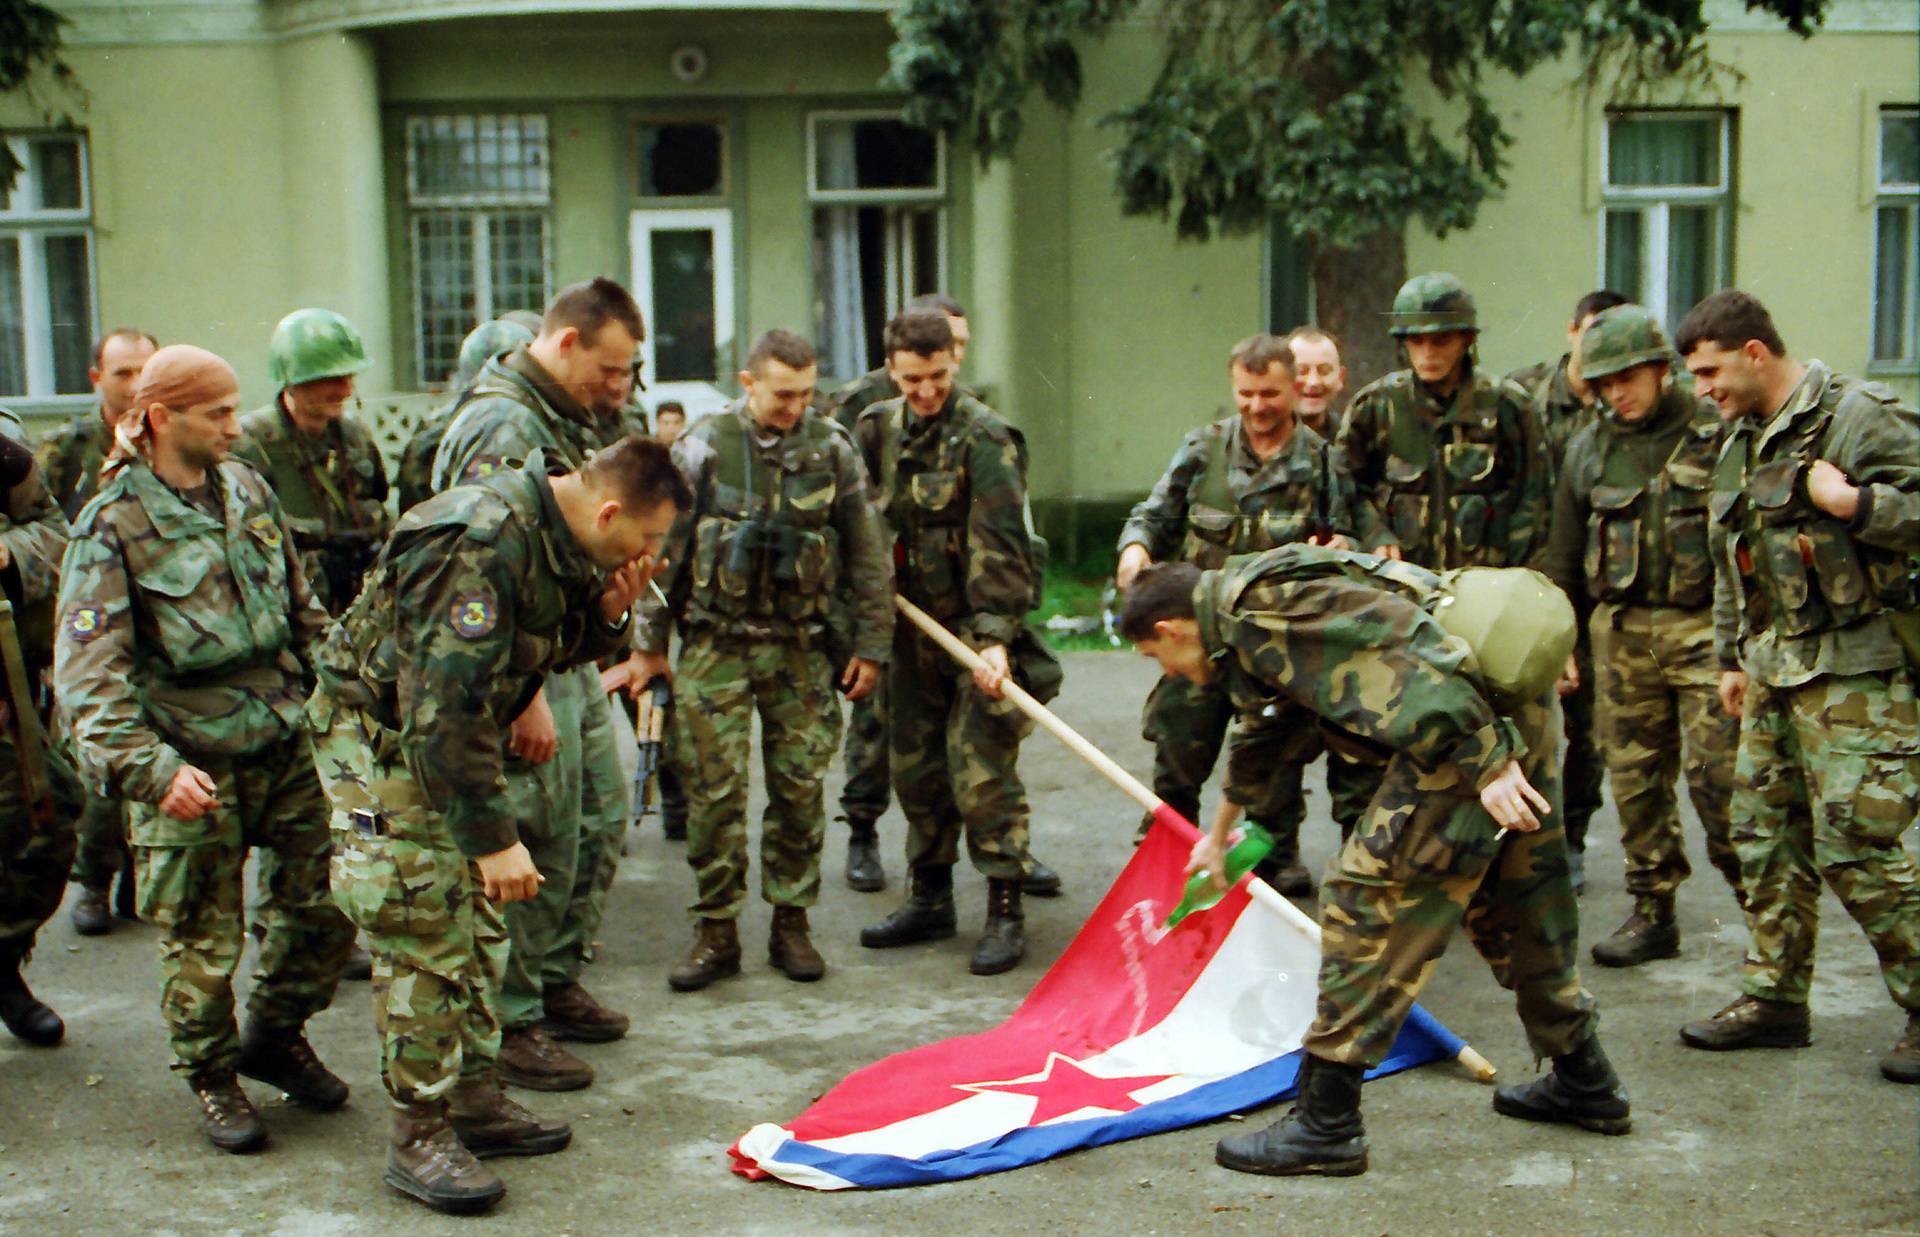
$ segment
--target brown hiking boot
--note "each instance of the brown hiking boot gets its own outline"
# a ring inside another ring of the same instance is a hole
[[[1608,967],[1632,967],[1652,960],[1676,957],[1679,952],[1679,936],[1674,916],[1674,901],[1671,895],[1638,897],[1630,915],[1612,935],[1592,947],[1591,953],[1595,962]]]
[[[511,1156],[536,1156],[557,1152],[569,1146],[572,1130],[567,1122],[540,1118],[504,1093],[497,1074],[491,1070],[459,1080],[450,1097],[450,1121],[462,1144],[478,1159]]]
[[[772,965],[793,980],[801,982],[817,981],[825,974],[826,964],[811,942],[806,910],[800,907],[775,906],[769,940],[769,958]]]
[[[1880,1071],[1888,1081],[1905,1084],[1920,1084],[1920,1012],[1910,1014],[1905,1030],[1898,1041],[1880,1061]]]
[[[673,968],[668,977],[669,986],[676,991],[694,991],[704,988],[716,980],[739,972],[741,957],[736,921],[730,918],[712,919],[703,918],[698,922],[694,944],[685,959]]]
[[[595,1077],[592,1067],[560,1046],[537,1023],[520,1027],[504,1029],[496,1065],[499,1076],[510,1084],[533,1090],[553,1092],[577,1090],[589,1086]]]
[[[1806,1005],[1771,1000],[1743,995],[1709,1019],[1682,1025],[1679,1037],[1691,1047],[1712,1050],[1730,1050],[1761,1047],[1786,1048],[1804,1047],[1811,1043],[1809,1013]]]
[[[114,925],[112,913],[109,904],[109,889],[104,886],[97,888],[83,886],[70,914],[73,929],[79,934],[85,936],[98,936],[111,932]]]
[[[463,1145],[449,1121],[445,1101],[405,1104],[396,1110],[384,1179],[389,1185],[437,1211],[450,1214],[478,1214],[490,1208],[505,1192],[504,1184]]]
[[[605,1007],[586,990],[578,980],[568,980],[559,983],[546,985],[543,991],[544,1027],[554,1039],[582,1042],[612,1042],[626,1035],[630,1027],[630,1018]]]
[[[266,1027],[250,1023],[243,1035],[236,1069],[239,1074],[274,1087],[302,1106],[318,1111],[332,1111],[342,1106],[349,1097],[349,1087],[320,1061],[299,1027],[283,1028]]]
[[[227,1067],[211,1067],[191,1076],[189,1083],[200,1105],[202,1131],[214,1146],[229,1153],[240,1154],[252,1152],[264,1146],[267,1140],[266,1129],[251,1101],[238,1084],[234,1071]]]

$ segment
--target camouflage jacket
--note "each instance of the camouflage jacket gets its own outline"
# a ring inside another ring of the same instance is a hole
[[[555,503],[544,454],[536,450],[525,465],[434,497],[402,517],[359,597],[315,653],[315,722],[328,721],[335,706],[358,710],[374,723],[377,755],[404,762],[466,856],[493,854],[519,840],[504,778],[507,729],[540,688],[544,675],[614,653],[629,637],[626,618],[610,627],[598,612],[606,577],[583,553]]]
[[[433,495],[433,467],[438,450],[454,418],[464,405],[466,394],[462,392],[451,401],[426,413],[407,442],[395,471],[394,484],[398,512],[402,515]]]
[[[848,595],[852,654],[879,662],[888,661],[892,637],[892,570],[879,520],[869,501],[865,466],[848,436],[836,423],[809,411],[785,435],[764,436],[742,401],[700,420],[673,444],[673,456],[694,488],[694,506],[677,519],[665,552],[668,564],[661,583],[675,613],[687,627],[736,631],[774,639],[822,640],[837,596]],[[666,614],[658,604],[642,604],[641,645],[660,652],[667,646]]]
[[[1397,543],[1407,560],[1436,570],[1467,566],[1526,566],[1544,548],[1550,521],[1552,469],[1536,417],[1519,386],[1470,372],[1444,407],[1405,369],[1371,383],[1356,394],[1336,441],[1358,492],[1360,533],[1368,550]]]
[[[548,460],[576,470],[594,450],[605,444],[603,420],[568,394],[524,347],[488,361],[448,428],[438,450],[433,469],[433,488],[437,492],[502,471],[521,467],[536,449],[544,451]]]
[[[61,559],[68,545],[69,523],[44,482],[44,463],[23,482],[0,495],[0,544],[6,547],[9,563],[0,573],[0,589],[15,609],[15,620],[29,674],[35,677],[52,662],[53,613]],[[0,432],[24,446],[29,443],[23,426],[10,411],[0,407]],[[0,682],[0,698],[4,698],[5,684]]]
[[[1306,539],[1322,532],[1355,538],[1352,485],[1327,442],[1305,425],[1296,425],[1284,448],[1264,461],[1254,455],[1237,414],[1190,432],[1148,497],[1134,506],[1120,536],[1120,548],[1140,543],[1156,562],[1178,557],[1206,569],[1219,566],[1231,555],[1251,553]]]
[[[828,399],[827,409],[830,416],[850,432],[854,430],[861,414],[875,403],[897,397],[899,393],[886,368],[882,365],[836,390]]]
[[[262,476],[231,459],[209,473],[224,514],[219,520],[162,481],[144,461],[134,461],[105,485],[79,516],[61,568],[55,672],[56,694],[84,766],[97,783],[130,800],[157,802],[183,762],[243,756],[304,730],[303,703],[310,687],[304,658],[329,621],[305,581],[281,507]]]
[[[1461,767],[1471,785],[1483,786],[1510,760],[1526,754],[1518,729],[1498,712],[1477,680],[1469,648],[1439,626],[1426,609],[1438,598],[1438,578],[1424,569],[1363,554],[1297,544],[1229,560],[1224,568],[1204,573],[1194,595],[1200,640],[1240,714],[1249,716],[1298,714],[1302,730],[1316,717],[1333,739],[1347,738],[1386,752],[1401,752],[1426,768],[1449,762]],[[1257,768],[1230,765],[1227,794],[1240,803],[1272,774],[1264,760]]]
[[[1602,602],[1708,610],[1713,598],[1713,562],[1708,545],[1708,492],[1725,429],[1715,409],[1675,384],[1639,423],[1629,423],[1605,411],[1572,439],[1557,479],[1551,537],[1540,568],[1578,603]]]
[[[100,469],[113,444],[113,431],[103,419],[99,407],[78,414],[44,434],[37,450],[45,485],[70,521],[98,490]]]
[[[957,390],[932,418],[916,415],[900,396],[874,404],[860,417],[855,435],[873,481],[875,502],[893,538],[897,587],[903,595],[977,647],[1011,644],[1020,633],[1023,617],[1035,606],[1041,581],[1026,494],[1026,455],[1021,434],[979,401]]]
[[[629,403],[618,415],[600,421],[602,444],[610,446],[628,436],[651,437],[653,432],[649,417],[645,408],[637,403]]]
[[[340,613],[357,593],[361,577],[390,528],[392,522],[385,505],[389,487],[385,467],[374,439],[351,413],[332,423],[318,436],[297,429],[276,398],[275,403],[245,414],[240,420],[244,435],[233,446],[231,455],[263,475],[281,503],[305,575],[317,599],[329,614]]]
[[[1560,467],[1572,438],[1595,420],[1598,403],[1584,401],[1572,390],[1567,371],[1571,357],[1568,353],[1555,362],[1543,362],[1509,373],[1506,380],[1521,387],[1527,394],[1556,470]]]
[[[1728,436],[1712,477],[1710,540],[1716,565],[1714,608],[1716,652],[1723,668],[1740,667],[1771,686],[1792,687],[1818,676],[1884,672],[1902,666],[1905,655],[1889,614],[1920,608],[1911,572],[1920,547],[1920,418],[1885,385],[1860,383],[1810,360],[1805,377],[1780,410],[1762,422],[1742,420]],[[1807,493],[1807,472],[1815,459],[1829,460],[1863,491],[1854,518],[1844,522],[1815,507]]]

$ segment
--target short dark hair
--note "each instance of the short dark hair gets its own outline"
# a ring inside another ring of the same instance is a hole
[[[936,311],[951,317],[965,318],[968,316],[958,301],[943,293],[926,293],[911,298],[904,307],[904,311]]]
[[[910,309],[897,315],[888,322],[883,333],[883,352],[889,360],[897,353],[906,352],[927,358],[942,352],[952,352],[957,342],[946,312],[932,309]]]
[[[541,322],[541,333],[551,333],[570,326],[577,330],[583,342],[589,343],[609,321],[618,322],[638,342],[646,338],[641,310],[629,292],[615,280],[601,276],[565,287],[548,304]]]
[[[1576,327],[1588,318],[1612,308],[1631,303],[1630,298],[1612,289],[1600,289],[1588,293],[1579,299],[1574,309],[1571,321]]]
[[[1338,354],[1341,346],[1337,337],[1331,332],[1320,327],[1312,325],[1302,325],[1293,329],[1284,339],[1291,358],[1293,345],[1297,342],[1311,342],[1323,340],[1332,345]]]
[[[1198,567],[1186,562],[1171,561],[1151,564],[1141,569],[1122,598],[1118,624],[1121,635],[1135,644],[1154,637],[1154,624],[1163,621],[1195,618],[1196,610],[1193,595],[1199,583],[1201,573]]]
[[[636,510],[650,508],[669,500],[680,511],[690,510],[694,501],[691,485],[673,460],[668,447],[650,438],[638,435],[628,435],[592,454],[579,470],[582,476],[591,486],[609,493],[625,507]]]
[[[1769,313],[1758,299],[1741,290],[1729,288],[1712,293],[1692,308],[1682,321],[1676,333],[1675,348],[1683,358],[1705,341],[1730,350],[1739,349],[1747,340],[1758,340],[1776,356],[1786,356],[1786,347]]]
[[[109,342],[115,339],[134,339],[143,340],[157,349],[158,345],[157,339],[151,333],[135,328],[122,326],[111,329],[97,339],[92,346],[91,357],[91,368],[100,369],[105,348]]]
[[[756,376],[762,374],[769,359],[778,361],[793,370],[801,370],[818,365],[817,352],[809,341],[795,332],[781,328],[774,328],[763,333],[753,342],[747,357],[745,369]]]
[[[1234,345],[1230,353],[1229,367],[1238,366],[1256,375],[1263,374],[1275,364],[1280,364],[1290,376],[1295,365],[1289,340],[1269,333],[1262,333],[1247,337]]]
[[[685,420],[686,412],[683,402],[673,400],[667,400],[659,403],[654,411],[655,417],[670,415],[676,415]]]

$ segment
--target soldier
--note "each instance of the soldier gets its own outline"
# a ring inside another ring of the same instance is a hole
[[[0,1020],[18,1039],[40,1046],[54,1046],[64,1037],[64,1021],[29,989],[22,974],[40,926],[57,910],[74,850],[73,826],[57,809],[58,800],[79,795],[61,752],[45,742],[45,710],[36,688],[51,660],[52,612],[59,562],[68,540],[68,522],[47,488],[21,425],[11,412],[0,408]]]
[[[1324,439],[1331,441],[1339,427],[1338,403],[1346,388],[1347,372],[1341,361],[1337,340],[1329,333],[1314,326],[1300,326],[1285,338],[1292,357],[1296,397],[1294,411],[1297,419]]]
[[[1610,290],[1596,290],[1580,298],[1567,329],[1568,351],[1556,362],[1545,362],[1510,373],[1507,379],[1527,389],[1557,477],[1564,466],[1568,444],[1576,434],[1594,421],[1599,394],[1583,374],[1577,353],[1581,333],[1597,314],[1627,303],[1625,296]],[[1576,672],[1561,688],[1567,742],[1561,778],[1565,797],[1563,820],[1572,859],[1576,894],[1584,890],[1584,850],[1589,821],[1602,802],[1603,761],[1595,745],[1595,674],[1588,625],[1583,622],[1575,655]],[[1584,594],[1573,592],[1577,604]]]
[[[1920,749],[1914,687],[1920,660],[1920,605],[1911,563],[1920,546],[1920,418],[1884,385],[1859,383],[1818,362],[1792,359],[1764,307],[1748,294],[1730,289],[1714,293],[1690,311],[1677,332],[1677,346],[1699,389],[1733,425],[1712,477],[1710,537],[1716,566],[1714,616],[1722,704],[1741,718],[1730,813],[1751,938],[1740,997],[1711,1018],[1681,1027],[1682,1040],[1697,1048],[1801,1047],[1810,1042],[1808,1009],[1822,877],[1874,945],[1892,999],[1909,1014],[1905,1031],[1879,1064],[1889,1081],[1920,1084],[1920,876],[1900,840],[1920,799]]]
[[[70,521],[98,490],[100,470],[112,445],[114,428],[131,403],[141,370],[158,345],[153,336],[137,329],[122,327],[104,334],[94,345],[89,377],[100,400],[97,408],[76,416],[45,434],[39,449],[43,479]],[[123,804],[84,790],[76,831],[79,839],[71,878],[82,886],[70,912],[74,929],[83,936],[110,933],[115,917],[134,918],[133,872],[126,842],[126,812]],[[109,895],[116,875],[120,878],[113,912],[108,911]]]
[[[687,418],[684,406],[680,401],[667,400],[660,403],[654,410],[654,438],[664,445],[670,446],[677,441],[687,427]]]
[[[385,1181],[437,1211],[485,1211],[505,1190],[476,1157],[547,1154],[569,1145],[570,1126],[534,1115],[502,1093],[495,1065],[501,1034],[495,1001],[509,950],[500,906],[530,899],[543,880],[504,772],[512,762],[506,731],[549,670],[617,650],[628,638],[628,609],[653,572],[652,558],[688,490],[662,447],[635,438],[601,451],[579,470],[551,476],[545,453],[536,450],[525,465],[431,499],[402,519],[357,602],[315,656],[320,686],[312,701],[318,757],[333,811],[332,889],[339,905],[374,940],[381,962],[374,997],[383,1080],[395,1110]]]
[[[414,436],[406,443],[394,482],[401,515],[433,494],[432,473],[434,459],[446,430],[462,406],[473,383],[488,360],[531,342],[535,333],[518,324],[500,318],[479,325],[463,339],[456,368],[447,385],[454,398],[425,417]]]
[[[1707,544],[1709,480],[1724,434],[1714,409],[1673,383],[1670,343],[1647,308],[1625,303],[1598,313],[1578,338],[1578,366],[1606,409],[1571,438],[1559,476],[1551,538],[1542,567],[1586,615],[1595,657],[1581,675],[1596,673],[1605,755],[1619,812],[1632,914],[1611,937],[1592,946],[1594,961],[1617,968],[1678,955],[1675,892],[1690,873],[1674,791],[1684,737],[1690,795],[1706,835],[1708,856],[1741,901],[1739,864],[1727,839],[1727,811],[1739,725],[1720,708],[1712,625],[1713,563]]]
[[[1201,682],[1220,678],[1241,709],[1279,709],[1295,723],[1338,731],[1389,756],[1381,786],[1322,887],[1322,954],[1317,1015],[1306,1036],[1295,1110],[1272,1127],[1222,1138],[1215,1159],[1232,1170],[1273,1175],[1355,1175],[1368,1167],[1359,1102],[1363,1073],[1380,1063],[1457,925],[1462,925],[1515,1001],[1533,1054],[1555,1059],[1548,1076],[1495,1092],[1494,1109],[1506,1115],[1623,1135],[1631,1127],[1627,1097],[1596,1039],[1594,1000],[1581,986],[1576,960],[1577,908],[1569,883],[1563,834],[1548,812],[1559,726],[1552,684],[1574,641],[1574,617],[1563,596],[1535,572],[1473,569],[1439,576],[1410,564],[1298,544],[1237,559],[1205,574],[1189,563],[1160,564],[1143,572],[1123,602],[1121,632],[1167,671]],[[1209,834],[1195,845],[1189,869],[1219,876],[1236,805],[1225,800]],[[1234,778],[1258,777],[1261,771],[1234,766]]]
[[[856,435],[894,540],[898,591],[979,651],[989,668],[971,676],[903,619],[895,624],[889,686],[892,780],[908,822],[909,894],[904,906],[860,933],[863,947],[886,948],[954,936],[953,869],[963,831],[972,863],[988,877],[988,922],[969,963],[973,974],[990,975],[1010,970],[1025,956],[1023,884],[1037,874],[1028,850],[1029,807],[1016,768],[1018,748],[1032,724],[1004,698],[1002,684],[1011,673],[1037,698],[1047,699],[1059,689],[1059,665],[1023,619],[1036,603],[1040,574],[1026,497],[1024,438],[983,404],[955,387],[954,333],[945,314],[910,310],[889,322],[884,338],[890,375],[902,396],[872,405],[859,419]]]
[[[768,799],[760,846],[762,896],[774,907],[768,954],[774,967],[798,982],[819,979],[826,966],[810,940],[806,911],[817,899],[825,823],[822,780],[840,737],[836,683],[855,702],[870,693],[890,653],[892,580],[879,522],[868,501],[864,466],[844,430],[808,411],[819,371],[813,346],[793,332],[773,329],[757,338],[739,377],[745,399],[701,421],[673,450],[696,495],[687,518],[677,524],[667,557],[667,595],[684,634],[675,676],[680,718],[699,770],[689,781],[688,861],[697,879],[695,943],[668,979],[675,991],[694,991],[740,969],[737,919],[747,898],[747,755],[755,711],[761,719]],[[666,673],[667,610],[654,606],[643,634],[648,676]],[[828,615],[836,592],[852,616],[850,650],[844,660],[828,645]]]
[[[592,1084],[593,1067],[555,1041],[610,1042],[627,1034],[629,1018],[602,1005],[581,983],[612,881],[611,870],[629,822],[628,780],[622,773],[612,718],[594,665],[552,670],[509,728],[506,781],[527,845],[546,880],[534,898],[508,906],[505,917],[512,944],[498,1002],[503,1032],[497,1069],[507,1082],[537,1090],[573,1090]],[[644,333],[639,308],[618,282],[601,277],[569,286],[553,297],[534,341],[487,361],[441,443],[432,473],[437,491],[521,466],[538,449],[553,466],[578,470],[605,442],[605,427],[626,408],[633,385],[635,352]]]
[[[178,1071],[196,1093],[207,1138],[224,1151],[245,1152],[263,1145],[267,1133],[234,1073],[268,1083],[315,1110],[332,1110],[346,1102],[348,1087],[322,1065],[304,1037],[304,1023],[330,1003],[353,933],[328,897],[325,809],[304,715],[308,651],[328,622],[305,580],[287,523],[266,480],[226,454],[239,433],[237,381],[225,361],[199,348],[177,344],[157,351],[144,370],[134,404],[122,420],[99,495],[81,512],[61,568],[55,688],[86,775],[128,803],[140,917],[162,929],[162,1007]],[[258,853],[258,922],[263,929],[245,1035],[235,1033],[233,979],[245,938],[243,872],[250,851]]]
[[[1210,570],[1230,557],[1297,541],[1346,546],[1354,531],[1351,485],[1323,437],[1295,419],[1296,364],[1287,340],[1265,333],[1242,340],[1231,349],[1227,371],[1238,412],[1189,433],[1148,497],[1135,505],[1121,533],[1116,585],[1123,594],[1147,564],[1176,558]],[[1154,688],[1143,709],[1143,736],[1155,745],[1154,793],[1189,820],[1198,819],[1200,796],[1234,716],[1232,701],[1216,687],[1166,675]],[[1248,718],[1235,732],[1234,745],[1258,748],[1244,756],[1272,770],[1256,797],[1240,803],[1278,842],[1258,873],[1285,896],[1312,896],[1314,880],[1299,858],[1299,828],[1306,814],[1302,783],[1304,765],[1315,757],[1319,745]]]

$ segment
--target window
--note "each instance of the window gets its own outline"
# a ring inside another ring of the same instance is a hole
[[[0,398],[39,399],[91,393],[88,371],[94,329],[92,240],[85,139],[73,133],[7,137],[8,149],[23,168],[9,192],[0,195]]]
[[[1884,108],[1880,114],[1876,214],[1875,285],[1873,311],[1873,363],[1910,368],[1920,364],[1920,332],[1916,332],[1916,305],[1920,303],[1920,283],[1915,274],[1920,265],[1920,108]]]
[[[945,150],[941,138],[884,113],[816,113],[809,118],[809,193],[813,206],[813,252],[815,336],[825,374],[848,379],[882,363],[881,336],[886,320],[914,296],[943,290],[946,277],[944,257]]]
[[[1649,308],[1668,326],[1675,324],[1703,297],[1730,282],[1731,156],[1728,114],[1720,112],[1635,112],[1610,115],[1605,134],[1601,282]]]
[[[550,178],[547,122],[539,115],[447,115],[409,118],[406,131],[407,185],[413,270],[417,377],[424,383],[442,382],[455,368],[462,339],[478,324],[513,309],[542,310],[550,291]]]
[[[1275,217],[1270,224],[1268,243],[1268,330],[1277,334],[1285,334],[1297,327],[1314,323],[1314,303],[1311,272],[1311,254],[1307,241],[1293,234],[1282,219]]]
[[[642,121],[636,127],[637,196],[647,198],[720,197],[726,193],[724,125],[711,121]]]

